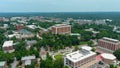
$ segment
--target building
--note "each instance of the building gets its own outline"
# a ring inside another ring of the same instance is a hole
[[[107,64],[114,64],[115,60],[116,62],[116,57],[112,54],[105,53],[101,54],[101,55],[103,62],[105,62]]]
[[[34,34],[29,31],[25,29],[23,29],[19,31],[19,33],[21,36],[19,37],[24,38],[30,38],[34,37]]]
[[[15,51],[15,49],[13,47],[13,41],[5,41],[2,47],[4,52],[7,53],[5,52],[11,53]]]
[[[92,47],[88,46],[82,46],[81,49],[84,49],[90,51],[92,50]]]
[[[7,65],[5,61],[0,61],[0,68],[8,68]]]
[[[22,24],[16,24],[15,27],[16,30],[20,30],[23,29],[24,25]]]
[[[50,31],[48,29],[42,28],[40,26],[40,31],[39,36],[43,36],[41,35],[48,33]]]
[[[81,67],[89,62],[94,61],[96,56],[96,53],[94,52],[83,49],[81,50],[79,50],[72,53],[68,54],[64,56],[64,65],[69,67],[70,68],[81,68]]]
[[[120,47],[120,41],[118,40],[105,37],[103,37],[103,38],[98,40],[98,44],[97,49],[96,51],[102,53],[111,53],[119,49]]]
[[[69,35],[73,36],[77,36],[78,40],[79,39],[81,38],[81,34],[77,33],[72,33]]]
[[[5,25],[2,27],[7,28],[9,27],[8,24],[3,24]]]
[[[34,61],[36,58],[34,55],[32,56],[26,56],[21,58],[22,64],[25,65],[31,65],[32,61]]]
[[[30,29],[34,29],[33,30],[37,28],[37,26],[35,25],[28,25],[26,26]]]
[[[100,25],[106,25],[106,20],[96,20],[94,23],[98,25],[102,24]]]
[[[44,47],[41,47],[40,52],[40,57],[43,59],[41,60],[46,60],[47,54],[47,52]]]
[[[88,68],[109,68],[109,65],[104,63],[103,61],[99,61],[87,67]]]
[[[89,20],[83,19],[78,19],[76,20],[75,21],[75,22],[81,25],[86,24],[93,24],[93,20]]]
[[[26,44],[26,49],[28,49],[33,45],[37,43],[37,41],[35,40],[29,40],[31,41],[27,41]]]
[[[50,30],[51,30],[51,33],[56,34],[70,34],[71,32],[71,26],[66,24],[57,24],[53,26],[52,26]]]

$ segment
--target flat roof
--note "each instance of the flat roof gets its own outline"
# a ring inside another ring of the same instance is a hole
[[[6,41],[4,42],[2,47],[6,47],[13,46],[13,41]]]
[[[108,41],[119,42],[119,40],[114,39],[106,37],[103,37],[104,40]]]
[[[82,34],[76,33],[72,33],[69,35],[73,35],[72,36],[74,35],[79,36]]]
[[[114,60],[117,58],[112,54],[104,53],[100,55],[105,59]]]
[[[53,26],[51,27],[60,27],[69,26],[71,25],[65,24],[56,24]]]
[[[94,52],[83,49],[81,50],[79,50],[66,55],[66,58],[72,61],[73,62],[77,62],[81,60],[91,56],[96,55],[96,53]]]
[[[34,55],[32,56],[26,56],[21,58],[21,60],[31,60],[36,58]]]
[[[4,61],[0,61],[0,66],[4,66],[6,62]]]
[[[26,60],[25,63],[25,65],[31,65],[31,60]]]
[[[23,29],[19,31],[21,32],[19,33],[27,34],[31,34],[31,32],[25,29]]]
[[[88,46],[82,46],[81,48],[86,50],[90,50],[88,51],[92,50],[92,47]]]

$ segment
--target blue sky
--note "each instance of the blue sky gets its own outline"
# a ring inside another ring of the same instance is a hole
[[[103,11],[120,11],[120,0],[1,0],[0,3],[0,12],[88,12]]]

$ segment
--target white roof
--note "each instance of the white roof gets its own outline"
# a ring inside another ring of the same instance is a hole
[[[5,41],[3,45],[3,47],[6,47],[13,46],[13,41]]]
[[[37,27],[34,25],[27,25],[28,28],[35,29]]]
[[[15,36],[15,37],[21,35],[19,34],[11,34],[7,36],[10,38],[11,38]]]
[[[105,59],[114,60],[117,58],[112,54],[104,53],[100,55]]]
[[[26,60],[25,63],[25,65],[31,65],[31,60]]]
[[[120,41],[115,39],[104,37],[103,38],[103,39],[115,42],[119,42]]]
[[[78,51],[76,51],[74,52],[66,55],[66,58],[72,61],[73,62],[77,62],[91,56],[96,55],[96,53],[91,51],[88,51],[83,49]],[[82,51],[83,50],[83,51],[87,51],[86,52],[82,52]]]
[[[80,34],[78,33],[72,33],[69,35],[73,35],[80,36]]]
[[[11,38],[15,36],[16,35],[12,34],[7,36],[9,37],[10,38]]]
[[[92,47],[86,46],[82,46],[81,48],[89,51],[92,50]]]
[[[21,60],[31,60],[37,58],[34,56],[25,56],[24,58],[23,56]]]
[[[71,25],[65,24],[57,24],[51,27],[62,27],[69,26]]]
[[[0,62],[0,66],[4,66],[6,62],[5,61],[1,61],[3,62]]]

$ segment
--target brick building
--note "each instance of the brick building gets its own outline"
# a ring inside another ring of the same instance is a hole
[[[71,32],[71,26],[66,24],[57,24],[53,26],[52,26],[50,30],[53,34],[70,34]]]
[[[16,24],[15,27],[16,30],[20,30],[23,29],[23,24]]]
[[[97,49],[98,52],[102,53],[106,52],[104,53],[111,53],[119,49],[120,47],[120,41],[118,40],[105,37],[103,37],[103,38],[98,40],[98,44]]]

